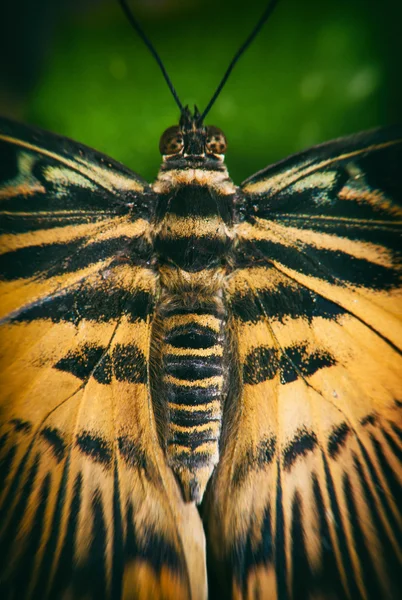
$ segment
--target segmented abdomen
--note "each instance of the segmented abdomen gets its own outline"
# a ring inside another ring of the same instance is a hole
[[[167,451],[168,461],[179,481],[186,499],[200,502],[211,473],[219,458],[219,439],[221,427],[222,407],[222,394],[224,382],[223,309],[218,302],[215,307],[199,308],[195,312],[177,305],[165,312],[163,327],[162,370],[163,374],[162,387],[168,410]]]

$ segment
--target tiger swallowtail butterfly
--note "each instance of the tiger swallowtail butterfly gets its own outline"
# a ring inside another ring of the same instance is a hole
[[[237,59],[275,7],[274,0],[240,50],[204,113],[182,106],[150,41],[144,38],[159,63],[181,111],[179,124],[166,130],[160,141],[162,165],[153,185],[117,162],[79,143],[2,118],[0,122],[1,279],[0,518],[0,597],[6,600],[34,599],[199,600],[209,597],[241,599],[394,599],[401,596],[402,361],[401,266],[402,127],[395,127],[363,133],[314,147],[262,170],[237,187],[230,178],[224,162],[226,140],[222,131],[203,122]],[[128,18],[144,40],[142,29],[121,0]]]

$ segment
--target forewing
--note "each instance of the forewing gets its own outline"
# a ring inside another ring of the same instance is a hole
[[[0,359],[2,372],[0,450],[1,481],[0,504],[1,598],[204,598],[205,592],[204,537],[198,514],[193,505],[185,505],[159,445],[149,391],[149,358],[154,299],[157,292],[155,272],[149,267],[149,222],[151,207],[149,187],[136,176],[104,156],[66,140],[1,120],[0,195],[3,231],[0,260],[2,309]]]
[[[233,598],[389,598],[400,597],[402,521],[401,512],[402,447],[401,272],[400,253],[401,247],[402,147],[400,131],[384,131],[329,144],[285,161],[254,176],[243,185],[245,200],[244,221],[238,225],[237,266],[227,288],[235,362],[240,365],[237,384],[229,393],[222,457],[210,489],[205,512],[208,539],[217,582]]]

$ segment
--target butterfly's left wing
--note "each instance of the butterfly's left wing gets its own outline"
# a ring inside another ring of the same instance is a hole
[[[0,200],[2,227],[0,262],[1,317],[0,467],[0,596],[5,599],[105,598],[144,599],[205,598],[204,535],[196,507],[185,504],[159,444],[150,395],[149,374],[150,343],[157,279],[150,263],[149,223],[152,197],[148,184],[129,170],[97,152],[69,140],[0,119]]]
[[[402,498],[401,493],[402,467],[402,316],[401,269],[402,131],[393,129],[365,134],[323,145],[266,169],[244,183],[243,221],[237,227],[236,267],[228,284],[229,327],[233,334],[234,363],[240,365],[236,384],[229,393],[222,457],[210,487],[205,512],[207,533],[218,580],[233,598],[352,599],[401,597]]]

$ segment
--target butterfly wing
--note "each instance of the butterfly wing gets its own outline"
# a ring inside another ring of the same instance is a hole
[[[1,284],[1,370],[2,374],[0,444],[1,485],[0,496],[0,586],[2,598],[205,598],[204,534],[196,508],[184,503],[159,445],[149,391],[149,357],[154,298],[157,291],[156,276],[150,264],[149,220],[152,208],[152,195],[146,182],[108,158],[84,146],[1,119],[0,126],[0,195],[3,230],[0,260]]]
[[[241,366],[227,402],[227,423],[221,460],[209,491],[205,512],[207,537],[218,584],[233,598],[351,599],[400,598],[401,586],[402,372],[401,346],[402,334],[401,269],[402,130],[384,130],[330,143],[296,156],[258,173],[243,184],[243,220],[238,226],[237,267],[227,285],[234,360]]]

